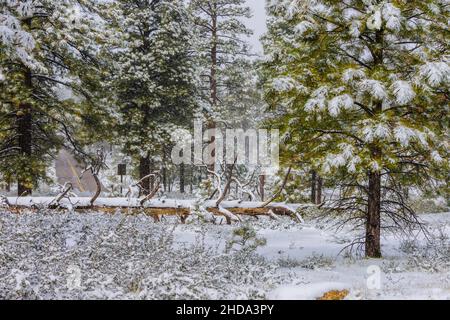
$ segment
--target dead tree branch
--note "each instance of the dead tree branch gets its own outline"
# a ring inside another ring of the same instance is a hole
[[[155,186],[153,190],[140,201],[140,205],[143,206],[146,202],[154,197],[160,189],[162,180],[163,180],[162,176],[159,172],[155,172],[155,173],[149,175],[147,178],[153,177],[157,177],[158,178],[155,184]]]
[[[54,209],[60,206],[60,202],[63,198],[67,196],[67,195],[73,188],[73,187],[72,183],[68,182],[70,183],[65,183],[63,187],[63,191],[51,202],[50,201],[49,207],[50,209]]]
[[[290,174],[292,170],[292,166],[291,168],[290,166],[285,176],[283,181],[278,190],[275,194],[261,205],[262,208],[266,207],[271,203],[278,197],[280,196],[286,185],[289,178]]]

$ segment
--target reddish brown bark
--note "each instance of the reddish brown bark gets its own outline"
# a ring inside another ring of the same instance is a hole
[[[367,257],[376,258],[381,258],[381,243],[380,239],[381,229],[381,217],[380,213],[381,209],[381,177],[380,173],[374,173],[370,172],[369,175],[368,202],[366,222],[365,253]]]

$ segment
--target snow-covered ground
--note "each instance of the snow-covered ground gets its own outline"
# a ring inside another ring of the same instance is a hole
[[[243,223],[230,226],[204,223],[192,217],[184,226],[175,218],[167,218],[156,224],[151,217],[100,214],[52,213],[44,209],[36,213],[14,214],[0,208],[0,298],[25,299],[119,299],[315,299],[332,290],[349,290],[348,299],[450,299],[450,213],[422,215],[430,234],[428,242],[421,233],[414,236],[386,235],[383,240],[384,259],[366,259],[340,251],[358,235],[347,228],[337,232],[329,228],[331,224],[310,220],[300,224],[286,217],[276,221],[265,218],[248,218]]]
[[[450,213],[445,214],[427,215],[421,217],[429,224],[431,242],[427,242],[421,234],[416,237],[388,235],[382,238],[384,259],[368,259],[353,256],[340,252],[355,236],[347,230],[336,233],[321,229],[314,225],[307,226],[297,232],[288,232],[278,233],[271,231],[263,231],[269,240],[267,247],[260,250],[263,255],[272,259],[278,259],[285,272],[295,271],[294,281],[299,285],[291,285],[279,288],[271,293],[269,297],[275,299],[307,299],[321,297],[325,291],[349,289],[350,293],[348,299],[450,299]]]

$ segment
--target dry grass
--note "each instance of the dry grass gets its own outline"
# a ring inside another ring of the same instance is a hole
[[[335,290],[325,293],[321,298],[317,299],[320,300],[342,300],[346,298],[348,296],[349,292],[348,290],[343,290],[341,291]]]

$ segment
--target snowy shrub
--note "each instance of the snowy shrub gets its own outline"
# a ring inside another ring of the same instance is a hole
[[[232,238],[227,242],[226,251],[229,252],[233,249],[235,250],[239,250],[242,252],[254,252],[257,248],[261,246],[265,246],[267,242],[266,239],[257,236],[257,232],[253,227],[248,224],[239,227],[234,230],[233,229]]]
[[[283,268],[301,268],[310,270],[329,269],[332,267],[333,263],[332,259],[323,255],[313,254],[313,255],[302,260],[296,259],[289,257],[283,257],[278,260],[278,265]]]
[[[289,257],[283,257],[279,259],[278,260],[277,264],[278,262],[279,267],[284,268],[296,268],[301,267],[301,262],[300,260],[287,256]]]
[[[17,216],[0,210],[0,299],[264,299],[269,291],[285,280],[276,274],[276,267],[251,250],[230,250],[227,254],[219,247],[214,247],[206,240],[201,226],[194,242],[185,242],[177,238],[184,235],[176,232],[188,227],[172,223],[170,219],[162,223],[154,223],[151,218],[143,215],[131,216],[118,214],[108,215],[95,213],[83,214],[25,213]],[[252,236],[252,231],[238,231],[237,235],[247,239],[246,247],[256,239],[257,245],[262,240]]]
[[[444,227],[438,230],[438,234],[431,234],[426,244],[420,244],[416,241],[407,240],[402,242],[400,248],[407,256],[406,268],[409,269],[435,273],[449,271],[450,269],[450,238]]]
[[[448,203],[447,203],[433,199],[422,198],[418,198],[411,201],[411,207],[415,212],[420,213],[435,213],[448,212],[449,210]]]
[[[323,210],[315,206],[310,206],[312,207],[309,207],[302,209],[302,216],[305,218],[311,218],[311,219],[319,217],[319,216],[323,215]]]
[[[405,267],[403,262],[402,261],[394,260],[387,260],[382,263],[381,268],[384,273],[389,275],[390,274],[400,273],[405,272]]]
[[[405,253],[409,255],[414,253],[417,249],[418,245],[417,240],[413,239],[404,239],[400,244],[400,248],[399,246],[400,251]]]
[[[313,254],[313,255],[303,260],[301,266],[302,268],[307,269],[315,270],[322,269],[329,269],[333,264],[333,260],[330,258],[323,255]]]
[[[300,230],[304,227],[291,217],[284,216],[286,217],[281,217],[277,220],[270,219],[269,217],[260,217],[256,220],[253,218],[249,218],[248,220],[244,220],[246,224],[251,224],[251,226],[257,230],[261,229],[270,230]]]

